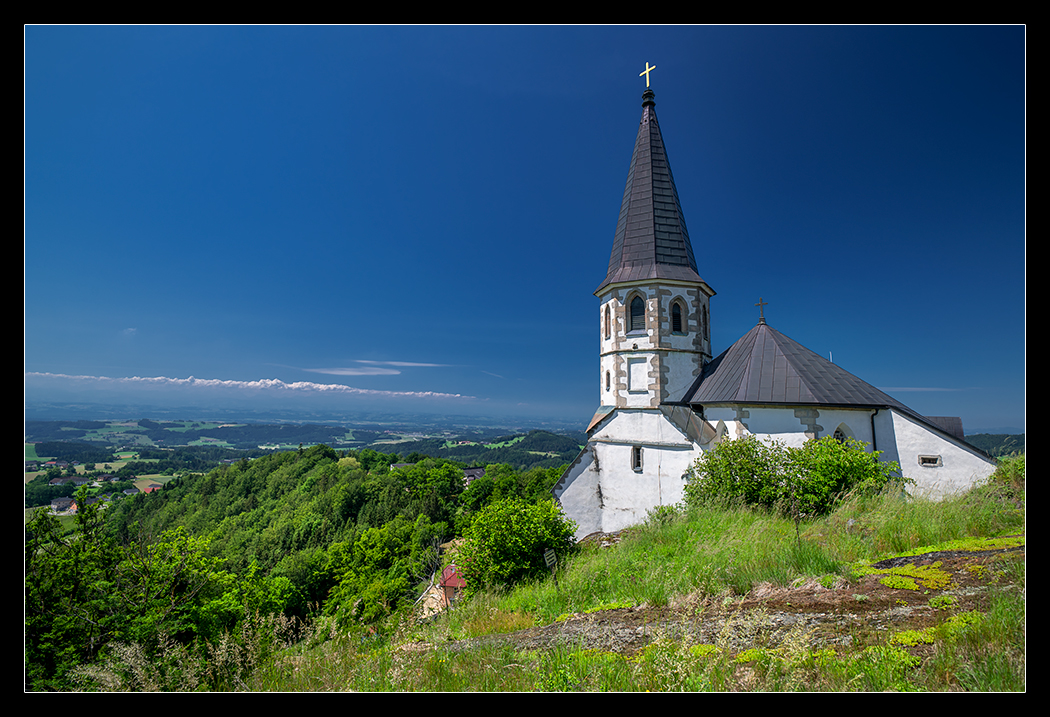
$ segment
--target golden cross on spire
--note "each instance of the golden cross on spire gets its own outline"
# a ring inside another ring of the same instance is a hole
[[[650,82],[649,73],[657,67],[655,66],[650,67],[648,62],[646,62],[646,70],[639,74],[639,76],[645,76],[646,80],[646,84],[647,88],[650,86]]]

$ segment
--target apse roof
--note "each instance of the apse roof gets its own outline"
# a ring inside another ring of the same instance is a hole
[[[767,325],[762,321],[724,352],[705,366],[697,383],[685,400],[693,404],[730,403],[812,404],[877,407],[892,407],[922,418],[895,399]]]
[[[816,405],[850,408],[892,408],[943,434],[959,440],[986,457],[986,453],[965,442],[961,420],[956,417],[925,417],[895,399],[767,325],[763,318],[759,323],[724,352],[706,365],[681,403],[690,403],[694,409],[713,404],[784,405]]]
[[[704,283],[697,272],[697,267],[656,115],[654,93],[648,89],[643,94],[642,115],[634,149],[614,239],[607,275],[597,291],[612,283],[631,282],[658,279]]]

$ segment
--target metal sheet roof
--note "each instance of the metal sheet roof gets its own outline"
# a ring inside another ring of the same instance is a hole
[[[607,274],[598,291],[613,283],[662,279],[703,283],[697,272],[697,267],[656,115],[654,93],[647,89],[643,95],[643,110],[622,202]]]
[[[989,456],[965,441],[961,419],[956,417],[925,417],[878,389],[770,327],[763,320],[728,349],[706,365],[681,403],[690,403],[694,410],[701,410],[704,405],[724,404],[773,405],[813,405],[854,408],[892,408],[912,418],[937,432],[955,439],[984,456]]]
[[[915,416],[919,416],[895,399],[765,324],[760,322],[727,350],[705,366],[699,381],[686,400],[693,404],[730,403],[812,404],[866,407],[894,407]]]

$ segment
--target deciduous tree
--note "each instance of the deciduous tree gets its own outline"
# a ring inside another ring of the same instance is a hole
[[[564,556],[573,550],[576,524],[564,516],[559,507],[551,500],[535,503],[528,503],[520,499],[512,498],[489,505],[478,512],[465,534],[465,542],[461,552],[463,570],[468,592],[474,592],[486,586],[504,586],[542,575],[545,570],[544,551],[549,548]]]

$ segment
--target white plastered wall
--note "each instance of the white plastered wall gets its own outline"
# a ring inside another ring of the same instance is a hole
[[[627,289],[616,289],[601,296],[600,315],[600,405],[611,405],[637,407],[649,407],[653,405],[653,394],[648,381],[635,381],[635,386],[630,386],[628,361],[644,360],[645,364],[640,370],[641,374],[647,377],[652,368],[653,355],[646,351],[656,346],[653,337],[655,330],[648,318],[655,312],[656,296],[652,286],[638,286]],[[644,299],[646,310],[646,327],[644,331],[627,335],[626,314],[628,304],[636,295]]]
[[[671,285],[665,289],[661,302],[661,347],[667,350],[662,359],[666,382],[662,399],[676,401],[681,399],[699,374],[702,362],[696,343],[700,329],[699,314],[701,303],[694,298],[702,293],[697,289],[688,290],[684,287]],[[673,332],[671,323],[672,305],[677,302],[682,308],[682,331],[677,334]]]
[[[872,444],[872,423],[873,409],[846,409],[805,407],[705,406],[704,416],[712,425],[721,420],[725,422],[728,430],[728,437],[735,438],[753,434],[767,441],[778,441],[788,446],[799,447],[812,437],[817,439],[834,434],[836,429],[842,427],[846,436],[868,444]]]
[[[600,362],[599,377],[601,405],[640,408],[656,408],[662,401],[679,401],[699,373],[709,341],[701,337],[700,313],[707,311],[708,297],[698,285],[682,286],[654,283],[615,287],[601,295],[599,311],[600,339]],[[626,324],[629,304],[636,295],[645,301],[646,320],[644,331],[628,333]],[[683,309],[683,332],[671,332],[671,305],[677,301]],[[636,375],[647,376],[647,381],[631,380],[629,362],[645,361]]]
[[[685,474],[701,451],[658,410],[641,410],[621,409],[616,411],[594,431],[585,450],[561,479],[554,492],[566,515],[577,523],[577,540],[595,531],[612,532],[643,522],[652,508],[680,503],[684,500]],[[634,448],[641,448],[641,469],[635,470],[633,463]]]
[[[898,461],[904,475],[917,483],[911,491],[928,498],[939,499],[963,492],[988,479],[995,470],[996,464],[971,447],[937,433],[907,415],[892,411],[892,422]],[[937,459],[937,465],[920,466],[920,456],[926,457],[928,462]]]
[[[587,535],[602,530],[602,505],[598,467],[594,460],[593,446],[589,443],[562,477],[553,492],[565,515],[576,523],[575,539],[579,540]]]

